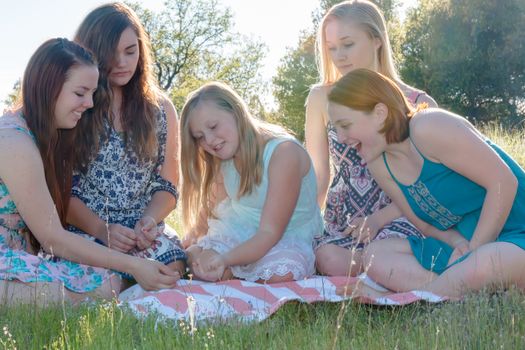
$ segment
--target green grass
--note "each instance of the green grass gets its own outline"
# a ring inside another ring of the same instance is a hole
[[[446,303],[437,305],[419,304],[402,307],[376,307],[343,303],[320,303],[311,305],[296,303],[287,304],[269,319],[260,323],[244,324],[237,323],[200,325],[192,334],[190,325],[180,322],[158,322],[155,314],[145,319],[140,319],[110,303],[73,308],[61,307],[46,309],[37,309],[33,307],[1,308],[0,313],[0,327],[5,327],[0,336],[0,348],[39,349],[171,349],[175,348],[222,349],[384,349],[522,349],[525,344],[525,301],[523,295],[515,291],[492,295],[482,293],[458,303]],[[338,315],[343,315],[339,323]]]
[[[435,304],[420,303],[402,307],[378,307],[345,303],[323,303],[313,304],[291,303],[285,305],[270,318],[260,323],[244,324],[234,321],[225,324],[211,323],[200,325],[193,332],[190,324],[179,322],[162,322],[154,315],[141,319],[111,303],[87,305],[78,307],[60,306],[43,309],[32,306],[9,307],[0,304],[0,349],[182,349],[186,348],[203,349],[519,349],[525,348],[525,295],[514,290],[495,294],[481,293],[469,296],[463,302]],[[483,131],[513,156],[520,164],[525,165],[525,149],[523,133],[509,133],[496,126],[487,126]],[[174,212],[168,220],[182,234],[178,212]]]

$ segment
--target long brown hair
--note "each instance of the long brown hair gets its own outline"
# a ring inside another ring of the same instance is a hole
[[[55,109],[57,100],[64,84],[67,80],[71,69],[79,65],[96,66],[96,62],[90,53],[79,45],[66,39],[59,38],[48,40],[39,47],[30,59],[25,71],[21,86],[22,102],[22,112],[29,129],[33,134],[43,161],[46,182],[63,226],[65,226],[71,188],[72,172],[72,160],[76,128],[70,129],[57,129],[55,118]],[[36,239],[31,235],[33,246],[37,249]]]
[[[383,127],[379,132],[384,134],[387,143],[397,143],[405,140],[409,135],[409,124],[411,116],[417,111],[408,101],[401,90],[393,80],[382,74],[368,69],[357,69],[348,73],[336,82],[328,95],[328,101],[342,105],[358,111],[371,112],[378,103],[383,103],[388,109],[388,115],[384,123]],[[426,108],[426,104],[418,107],[420,109]]]
[[[212,102],[219,108],[229,113],[234,117],[237,127],[237,131],[239,138],[240,180],[238,197],[251,193],[252,189],[261,182],[263,174],[263,159],[264,145],[269,139],[288,134],[285,129],[271,124],[266,123],[253,117],[244,101],[236,92],[227,85],[219,82],[213,82],[206,84],[189,95],[181,113],[181,167],[183,179],[182,184],[182,203],[183,223],[187,229],[195,224],[200,207],[204,209],[208,217],[213,216],[210,205],[212,201],[211,190],[213,183],[220,170],[220,160],[206,152],[198,145],[189,128],[189,121],[191,117],[191,112],[204,102]]]
[[[108,136],[104,127],[104,122],[107,118],[111,122],[111,107],[112,93],[108,77],[120,38],[124,30],[131,27],[138,38],[139,58],[136,70],[132,78],[122,89],[121,120],[126,142],[135,152],[140,159],[151,159],[155,157],[157,149],[156,126],[156,119],[159,112],[159,99],[161,95],[152,70],[152,58],[150,41],[136,13],[127,5],[120,3],[111,3],[99,7],[90,12],[80,25],[75,36],[75,41],[91,50],[97,58],[99,65],[100,76],[97,90],[94,96],[94,107],[88,115],[80,121],[79,126],[80,130],[75,155],[75,168],[85,171],[89,163],[98,151],[100,138]]]

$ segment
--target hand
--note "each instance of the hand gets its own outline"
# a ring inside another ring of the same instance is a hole
[[[108,247],[124,253],[128,252],[136,246],[136,242],[137,238],[133,230],[127,227],[123,226],[119,224],[109,224],[108,226],[104,225],[104,230],[103,234],[99,235],[99,239]]]
[[[376,222],[373,215],[372,216],[354,218],[344,233],[353,237],[358,242],[368,243],[375,238],[379,231],[380,227]]]
[[[146,291],[164,289],[177,287],[177,282],[180,278],[179,272],[178,272],[159,262],[152,260],[137,258],[137,260],[130,273],[131,273],[139,285]]]
[[[144,216],[136,223],[135,227],[134,232],[137,238],[137,246],[139,250],[143,250],[148,248],[152,245],[155,240],[159,235],[157,228],[157,223],[153,217],[149,216]]]
[[[199,260],[194,264],[194,268],[200,269],[202,276],[207,280],[212,281],[216,281],[221,280],[225,270],[228,266],[226,260],[224,256],[219,254],[217,254],[203,261]]]
[[[447,266],[451,264],[464,255],[471,251],[469,243],[465,238],[458,240],[455,242],[453,247],[454,249],[449,259]]]

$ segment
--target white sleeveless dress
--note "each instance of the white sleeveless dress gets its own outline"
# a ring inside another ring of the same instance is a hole
[[[309,172],[303,177],[299,196],[296,207],[281,240],[260,259],[252,264],[241,266],[232,266],[231,271],[235,277],[251,281],[270,279],[274,275],[283,276],[291,272],[295,280],[303,279],[315,273],[314,263],[316,258],[313,251],[313,237],[320,234],[323,229],[323,220],[316,200],[317,196],[316,178],[312,165]],[[220,167],[224,178],[224,184],[228,197],[215,208],[216,219],[208,219],[209,229],[207,235],[201,238],[197,245],[204,249],[212,249],[219,253],[224,254],[254,236],[258,228],[266,198],[268,187],[268,169],[272,154],[277,146],[283,142],[298,142],[292,138],[279,137],[268,141],[265,147],[263,157],[263,177],[261,183],[253,189],[251,194],[237,198],[240,180],[240,176],[235,167],[233,160],[224,161]]]

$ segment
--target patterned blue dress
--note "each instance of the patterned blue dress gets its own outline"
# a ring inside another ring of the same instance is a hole
[[[397,180],[390,170],[385,154],[382,156],[388,171],[403,193],[414,213],[422,220],[443,231],[452,228],[456,229],[466,240],[471,240],[480,217],[487,190],[441,163],[433,162],[424,157],[419,150],[423,160],[423,166],[419,177],[412,185],[404,185]],[[512,243],[525,250],[525,171],[507,154],[500,148],[489,140],[486,140],[487,144],[498,154],[511,170],[518,180],[518,188],[511,211],[496,241]],[[425,238],[412,236],[408,238],[413,252],[416,258],[424,268],[439,274],[446,270],[453,248],[441,241],[431,237]],[[467,256],[462,256],[456,263]]]
[[[13,280],[27,283],[38,282],[60,283],[73,292],[82,293],[93,291],[116,274],[112,271],[80,264],[63,259],[59,261],[50,261],[40,256],[28,252],[29,246],[27,239],[27,227],[9,193],[7,187],[0,178],[0,280]],[[0,118],[0,129],[13,129],[27,135],[34,141],[34,136],[28,129],[24,119],[19,116],[5,116]]]
[[[109,224],[116,223],[133,229],[151,200],[154,193],[158,191],[165,191],[170,193],[178,199],[177,189],[168,181],[161,177],[160,172],[164,160],[167,135],[167,121],[165,111],[158,113],[157,130],[158,152],[157,159],[146,161],[140,160],[131,147],[127,147],[122,133],[116,132],[106,119],[105,126],[108,136],[106,140],[101,139],[100,148],[96,157],[89,165],[85,174],[81,173],[76,174],[73,180],[72,196],[79,198],[95,213]],[[153,259],[168,264],[178,260],[185,260],[186,256],[181,247],[176,231],[162,221],[157,227],[159,235],[150,248],[141,251],[136,248],[127,253],[139,257]],[[91,239],[95,238],[72,225],[70,230]],[[124,275],[129,278],[132,276]]]
[[[355,148],[338,142],[337,134],[334,126],[329,121],[327,131],[332,168],[333,179],[327,193],[324,215],[324,233],[315,239],[316,249],[327,244],[333,244],[348,249],[360,249],[364,248],[364,243],[357,243],[352,236],[343,233],[355,218],[368,216],[380,209],[386,207],[391,201],[381,189],[371,175],[366,165],[357,152]],[[376,236],[375,240],[391,237],[405,237],[412,236],[421,237],[421,233],[405,218],[399,218],[382,228]],[[406,98],[415,106],[419,97],[426,93],[420,91],[416,91]]]

